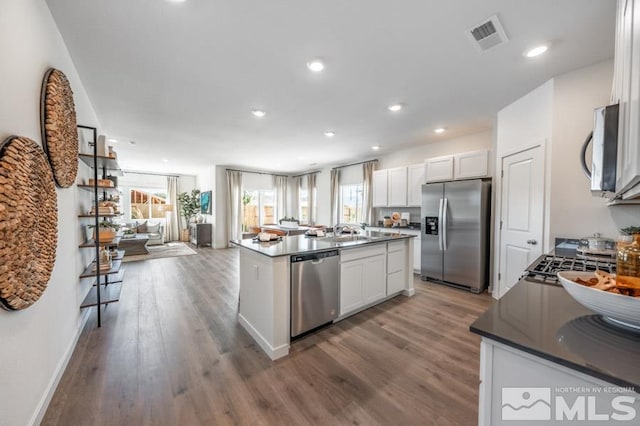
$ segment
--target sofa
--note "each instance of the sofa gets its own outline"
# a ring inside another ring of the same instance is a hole
[[[143,235],[149,239],[146,246],[159,245],[164,244],[164,232],[163,225],[160,223],[153,224],[148,222],[149,221],[145,221],[141,223],[136,222],[134,223],[129,223],[125,224],[125,228],[132,230],[139,235]]]

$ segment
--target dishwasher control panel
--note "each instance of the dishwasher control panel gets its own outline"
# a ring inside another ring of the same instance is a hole
[[[291,256],[291,262],[293,263],[302,262],[310,260],[317,260],[322,259],[328,257],[339,256],[339,250],[331,250],[329,251],[318,252],[301,255],[295,255]]]

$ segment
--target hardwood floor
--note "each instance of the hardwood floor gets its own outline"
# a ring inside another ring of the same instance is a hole
[[[272,363],[237,322],[238,290],[238,249],[217,250],[202,248],[197,255],[128,263],[120,302],[106,307],[102,328],[96,329],[94,310],[41,424],[48,425],[275,425],[402,424],[473,425],[477,423],[479,337],[470,333],[468,327],[492,302],[487,294],[477,295],[415,279],[416,295],[411,298],[400,296],[329,327],[294,343],[289,357]]]

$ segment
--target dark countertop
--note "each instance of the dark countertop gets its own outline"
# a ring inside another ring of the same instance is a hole
[[[387,233],[371,231],[365,231],[359,235],[370,237],[375,239],[369,241],[365,240],[361,240],[344,242],[333,242],[321,237],[321,238],[302,235],[288,236],[282,237],[282,240],[270,242],[256,242],[252,239],[232,240],[231,244],[248,249],[270,257],[275,257],[314,252],[335,249],[346,249],[356,247],[360,247],[367,244],[373,244],[384,243],[395,240],[411,238],[415,238],[417,236],[398,233]]]
[[[493,305],[471,325],[470,330],[475,333],[504,344],[614,384],[625,387],[633,387],[640,392],[640,333],[624,330],[610,325],[599,315],[579,304],[560,286],[540,284],[522,280]]]

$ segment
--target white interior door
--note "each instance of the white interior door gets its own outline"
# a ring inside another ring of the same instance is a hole
[[[499,287],[501,296],[518,282],[524,271],[542,252],[543,240],[544,192],[544,169],[543,150],[541,145],[516,154],[509,155],[501,158],[502,170],[502,176],[499,273],[500,273]]]

